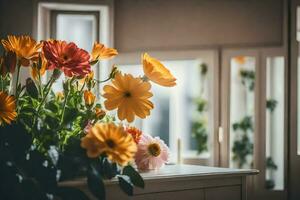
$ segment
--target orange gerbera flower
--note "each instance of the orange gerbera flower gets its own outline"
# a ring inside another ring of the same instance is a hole
[[[52,40],[54,41],[45,41],[43,45],[43,52],[48,63],[47,69],[58,69],[63,71],[65,75],[69,77],[76,76],[80,76],[82,77],[91,72],[91,68],[89,62],[90,57],[88,53],[84,50],[77,47],[76,44],[72,43],[68,43],[65,41]]]
[[[105,154],[110,161],[117,163],[122,166],[126,165],[130,161],[132,160],[137,150],[137,147],[131,136],[125,132],[124,128],[116,125],[112,123],[97,123],[91,128],[90,128],[87,135],[81,139],[81,147],[87,150],[87,156],[91,158],[95,158],[101,155],[101,154]]]
[[[15,119],[17,115],[16,108],[15,99],[13,96],[9,96],[7,93],[3,92],[0,91],[0,125],[4,124],[5,123],[9,124]]]
[[[30,64],[30,60],[36,60],[38,57],[38,50],[41,48],[42,44],[38,43],[33,39],[29,36],[15,36],[9,35],[7,40],[4,40],[4,39],[1,41],[6,51],[13,51],[17,55],[18,59],[20,59],[22,67],[23,66],[29,66]]]
[[[113,48],[108,48],[104,46],[105,45],[97,42],[95,42],[93,47],[91,55],[92,55],[92,60],[99,60],[112,58],[114,56],[118,54],[117,50]]]
[[[140,140],[142,135],[142,131],[135,127],[133,127],[129,126],[131,127],[126,127],[126,129],[125,129],[127,133],[129,133],[133,138],[136,144],[138,144]]]
[[[103,95],[106,99],[104,103],[107,110],[112,110],[118,108],[118,118],[122,120],[126,119],[128,122],[132,122],[136,115],[141,118],[145,118],[145,117],[150,115],[150,110],[154,107],[152,102],[147,99],[153,96],[151,92],[150,93],[151,85],[149,82],[144,82],[139,78],[135,78],[129,74],[122,75],[121,73],[117,73],[112,81],[112,85],[105,85],[103,89],[104,93]]]
[[[142,57],[143,69],[146,76],[148,78],[152,81],[160,85],[168,87],[171,87],[176,85],[176,79],[171,73],[161,62],[156,59],[151,57],[146,53],[144,53]]]

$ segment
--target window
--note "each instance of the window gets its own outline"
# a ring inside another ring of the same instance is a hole
[[[161,61],[173,74],[177,79],[177,83],[176,87],[170,88],[163,87],[153,83],[152,90],[154,95],[151,100],[155,106],[151,113],[151,116],[143,120],[137,119],[134,122],[135,126],[139,127],[145,132],[154,136],[158,136],[166,142],[172,152],[171,157],[172,162],[177,162],[178,140],[181,140],[181,155],[183,162],[194,163],[199,162],[198,158],[206,160],[203,164],[210,164],[210,159],[212,159],[213,145],[213,107],[214,103],[213,98],[213,66],[207,63],[202,58],[192,59],[177,59],[171,60],[165,59]],[[136,76],[142,76],[143,72],[141,64],[123,64],[121,59],[119,67],[124,73],[131,73]]]
[[[254,134],[255,118],[254,120],[255,92],[255,72],[256,62],[255,57],[245,56],[238,56],[231,59],[230,64],[230,167],[239,168],[253,168],[253,154]]]
[[[37,24],[36,31],[38,40],[42,40],[50,38],[62,39],[63,40],[75,42],[79,47],[91,52],[92,46],[94,41],[98,41],[108,46],[112,47],[112,29],[113,25],[112,18],[112,10],[113,2],[109,1],[104,3],[94,4],[83,4],[61,3],[38,2]],[[109,66],[109,61],[102,61],[100,67],[95,66],[95,78],[102,80],[106,78],[110,71]],[[63,75],[57,82],[54,87],[55,92],[61,90],[62,85],[61,83],[64,78]]]
[[[82,48],[91,53],[93,42],[97,40],[98,30],[98,25],[97,21],[98,18],[97,13],[79,12],[53,11],[51,15],[52,19],[52,34],[51,38],[55,38],[59,40],[64,40],[68,42],[73,42],[80,48]],[[63,90],[63,85],[62,83],[65,78],[63,73],[58,80],[53,84],[53,91],[58,92]]]
[[[284,126],[284,112],[285,114],[284,108],[285,104],[284,99],[285,99],[284,90],[285,81],[284,80],[284,57],[268,57],[266,64],[266,181],[265,185],[266,189],[283,190],[284,188]]]
[[[261,172],[256,178],[247,181],[249,189],[266,198],[277,199],[282,199],[286,192],[285,185],[287,170],[286,165],[287,147],[286,143],[287,139],[286,131],[287,127],[286,110],[286,78],[284,50],[280,48],[259,48],[257,49],[229,49],[225,50],[222,58],[223,62],[222,84],[221,89],[222,93],[221,106],[222,115],[221,122],[224,129],[224,139],[221,143],[220,159],[222,166],[234,168],[253,168],[257,169]]]

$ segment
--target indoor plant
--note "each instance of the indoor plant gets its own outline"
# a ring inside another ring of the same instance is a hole
[[[121,188],[128,196],[132,194],[133,186],[144,187],[143,179],[133,165],[135,159],[138,168],[147,169],[155,169],[160,167],[168,160],[168,150],[165,144],[158,138],[154,138],[127,124],[134,121],[135,117],[146,118],[154,107],[151,101],[151,81],[166,87],[175,86],[176,80],[169,71],[157,60],[151,57],[146,53],[142,55],[142,63],[145,76],[135,77],[129,74],[123,74],[114,66],[108,78],[103,81],[94,79],[93,65],[104,59],[108,59],[118,54],[116,49],[106,47],[102,44],[95,42],[91,54],[72,43],[50,39],[46,41],[37,42],[29,36],[10,36],[1,41],[4,48],[4,53],[0,60],[0,125],[0,156],[1,162],[0,167],[1,179],[0,188],[1,196],[5,199],[51,199],[56,196],[65,199],[88,199],[86,195],[75,188],[59,187],[57,182],[80,176],[87,176],[87,181],[90,191],[99,199],[105,199],[105,188],[103,180],[117,177]],[[63,83],[63,91],[55,94],[51,89],[54,82],[59,79],[62,73],[67,77]],[[32,72],[23,86],[20,82],[20,70],[25,66]],[[106,82],[101,99],[95,95],[95,89],[98,84]],[[107,114],[107,110],[117,110],[117,117]],[[49,77],[46,82],[42,81],[46,73]]]

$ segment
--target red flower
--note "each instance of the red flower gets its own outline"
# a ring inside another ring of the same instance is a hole
[[[133,138],[136,144],[138,144],[140,140],[142,135],[142,131],[138,129],[135,127],[127,127],[126,126],[125,131],[130,134]]]
[[[88,52],[84,50],[77,47],[73,42],[69,43],[65,42],[67,41],[62,41],[54,40],[52,41],[45,41],[43,45],[43,50],[45,57],[49,63],[47,69],[59,69],[63,71],[65,75],[69,77],[76,76],[84,76],[92,71],[89,62],[90,56]]]

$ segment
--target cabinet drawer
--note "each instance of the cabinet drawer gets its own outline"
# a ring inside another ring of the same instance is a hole
[[[204,200],[204,190],[200,189],[198,191],[198,189],[196,190],[188,190],[180,191],[166,192],[158,193],[146,194],[135,196],[129,199],[136,200],[186,200]]]
[[[230,186],[228,187],[227,187],[209,188],[205,189],[205,200],[242,200],[241,186]]]

